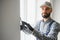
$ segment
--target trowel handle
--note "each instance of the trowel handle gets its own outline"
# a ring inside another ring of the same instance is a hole
[[[20,25],[22,25],[22,21],[20,16]]]

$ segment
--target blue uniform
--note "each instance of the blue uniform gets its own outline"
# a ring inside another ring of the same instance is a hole
[[[33,34],[28,28],[23,30],[25,33],[27,33],[25,32],[32,33],[35,37],[36,35],[36,40],[57,40],[57,36],[59,31],[60,31],[60,27],[59,23],[58,23],[52,19],[51,18],[49,19],[45,22],[42,20],[37,23],[35,27],[35,31],[34,29]]]

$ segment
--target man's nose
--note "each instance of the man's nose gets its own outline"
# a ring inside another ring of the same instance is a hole
[[[46,13],[46,10],[43,10],[43,13]]]

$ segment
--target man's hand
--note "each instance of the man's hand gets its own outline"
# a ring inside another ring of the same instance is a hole
[[[22,20],[22,25],[20,25],[21,29],[25,28],[29,28],[29,30],[33,31],[34,30],[31,26],[31,25],[23,21]]]
[[[20,25],[20,29],[22,30],[27,28],[23,21],[22,20],[22,25]]]

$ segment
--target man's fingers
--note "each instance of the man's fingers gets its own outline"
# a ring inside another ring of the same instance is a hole
[[[22,22],[22,23],[25,27],[25,24],[32,32],[34,30],[31,25],[23,21]]]
[[[23,26],[24,24],[27,25],[29,24],[23,21],[22,22]]]

